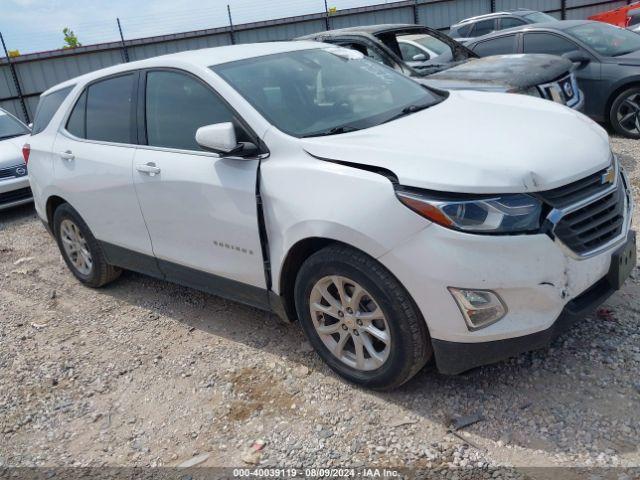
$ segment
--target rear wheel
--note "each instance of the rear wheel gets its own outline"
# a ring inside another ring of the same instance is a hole
[[[297,277],[295,288],[296,309],[304,331],[310,342],[329,366],[348,380],[373,389],[389,389],[401,385],[417,373],[431,357],[432,351],[425,322],[417,307],[404,288],[390,272],[374,259],[352,248],[340,245],[332,245],[318,252],[305,261]]]
[[[614,130],[621,135],[629,138],[640,139],[640,88],[630,88],[619,94],[613,102],[610,111],[610,122]]]
[[[68,267],[77,279],[85,285],[96,288],[102,286],[118,278],[122,270],[107,263],[102,249],[79,214],[69,204],[62,204],[55,210],[53,218],[53,230],[61,253]]]

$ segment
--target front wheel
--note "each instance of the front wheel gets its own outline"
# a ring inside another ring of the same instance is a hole
[[[619,134],[626,137],[636,139],[640,139],[640,88],[629,88],[618,95],[613,102],[610,111],[610,122],[614,130]]]
[[[353,382],[374,389],[390,389],[405,383],[419,371],[431,357],[432,350],[425,322],[417,307],[405,289],[387,269],[374,259],[355,249],[340,245],[332,245],[321,250],[307,259],[298,273],[295,288],[296,309],[304,331],[312,345],[327,364],[340,375]]]

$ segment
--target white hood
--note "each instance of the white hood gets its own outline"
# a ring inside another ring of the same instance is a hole
[[[26,142],[29,135],[25,135],[17,137],[4,140],[0,140],[0,169],[24,163],[22,152],[22,147]]]
[[[302,147],[309,153],[317,157],[381,167],[392,171],[403,185],[448,192],[483,193],[509,193],[542,191],[562,186],[607,166],[610,160],[610,148],[606,132],[587,117],[568,108],[549,101],[521,95],[464,91],[450,92],[449,98],[435,106],[388,123],[360,131],[332,136],[301,139]]]

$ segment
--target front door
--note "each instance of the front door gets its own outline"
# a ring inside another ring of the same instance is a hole
[[[139,201],[153,244],[153,249],[161,269],[168,279],[223,296],[259,306],[268,304],[257,215],[256,188],[259,159],[224,158],[202,150],[195,141],[196,130],[201,126],[223,122],[235,122],[239,142],[250,139],[231,110],[213,90],[201,80],[185,72],[174,70],[152,70],[146,72],[140,90],[140,108],[144,109],[142,140],[133,160],[133,177]]]

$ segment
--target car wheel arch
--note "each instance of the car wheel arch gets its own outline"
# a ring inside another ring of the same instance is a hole
[[[46,205],[46,210],[47,221],[50,228],[53,229],[53,220],[55,212],[58,207],[63,204],[68,203],[65,199],[57,195],[52,195],[47,198]]]
[[[625,81],[624,83],[615,86],[615,87],[609,95],[607,99],[606,105],[604,113],[604,117],[607,121],[607,123],[610,123],[609,120],[612,107],[614,102],[619,95],[626,90],[632,88],[640,88],[640,77],[634,77],[633,79]]]

